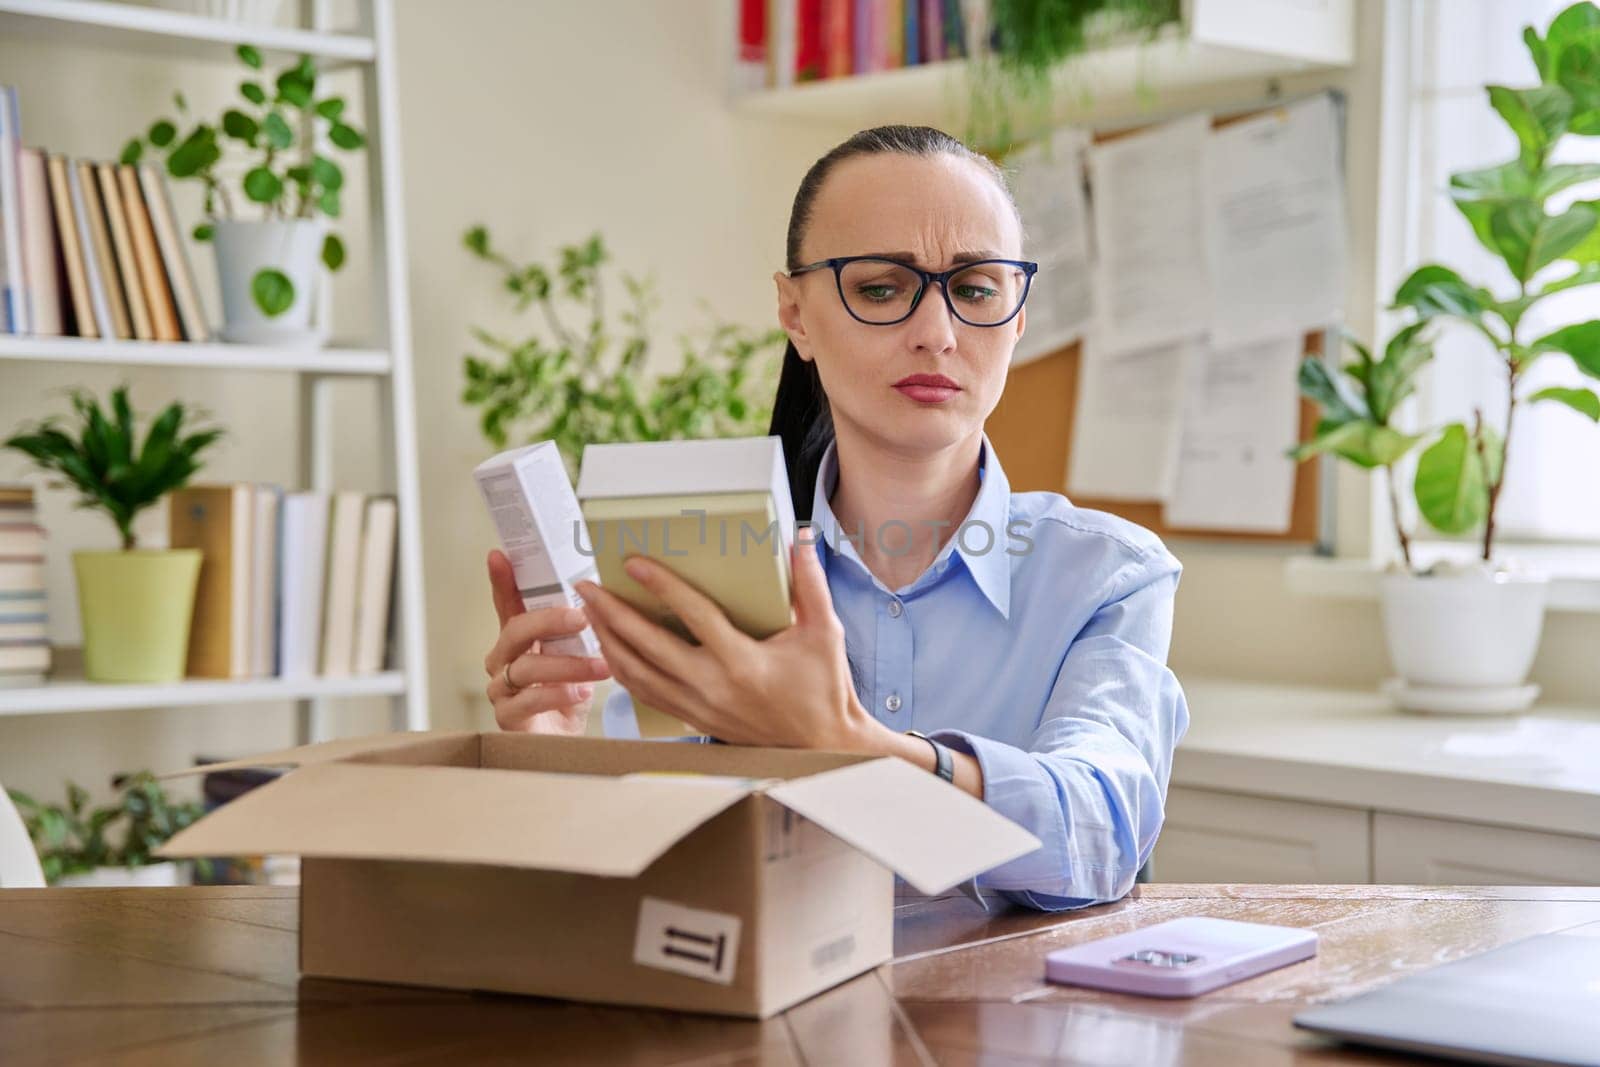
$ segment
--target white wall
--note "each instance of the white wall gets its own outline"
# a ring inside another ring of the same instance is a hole
[[[491,274],[460,247],[462,231],[483,221],[512,255],[549,258],[557,245],[601,230],[621,268],[658,276],[657,357],[676,359],[675,335],[700,321],[696,305],[704,297],[722,317],[760,327],[774,321],[771,272],[782,263],[784,227],[795,186],[808,165],[852,129],[741,118],[723,104],[729,0],[648,5],[622,0],[570,2],[399,3],[399,65],[424,514],[434,724],[444,728],[492,726],[482,689],[481,657],[496,630],[481,564],[492,535],[469,471],[490,450],[458,396],[469,324],[516,330]],[[1385,673],[1376,606],[1305,600],[1285,591],[1282,552],[1178,544],[1186,565],[1172,658],[1179,672],[1371,685]],[[0,718],[0,782],[57,796],[66,775],[99,789],[113,770],[183,765],[198,752],[241,753],[291,742],[294,721],[288,707],[250,707]],[[201,97],[204,68],[167,69],[152,60],[0,40],[0,72],[23,87],[29,139],[69,153],[108,157],[163,104],[176,84]],[[282,446],[296,418],[291,380],[267,374],[223,376],[147,370],[124,375],[145,407],[178,396],[205,404],[234,429],[234,441],[210,466],[208,478],[295,481],[294,452]],[[1352,328],[1370,336],[1374,311],[1359,298],[1376,292],[1379,3],[1363,3],[1360,67],[1334,83],[1349,94]],[[61,404],[50,392],[77,383],[104,390],[120,376],[76,366],[0,366],[0,431]],[[52,534],[51,581],[64,641],[75,626],[68,556],[73,547],[110,545],[109,525],[53,493],[44,502]],[[1600,635],[1600,618],[1554,617],[1534,676],[1554,699],[1586,697],[1581,675]],[[349,385],[340,392],[339,477],[354,488],[374,485],[370,387]],[[1340,477],[1341,542],[1357,555],[1365,551],[1367,489],[1347,472]],[[358,255],[338,287],[341,329],[354,333],[365,319],[366,266]],[[384,728],[386,707],[379,703],[347,706],[335,725],[344,734]],[[1249,84],[1186,102],[1220,105],[1256,100],[1265,86]],[[216,92],[230,91],[238,72],[224,63],[208,75]],[[24,473],[15,459],[0,456],[0,481]],[[1311,77],[1284,83],[1290,93],[1328,83]]]

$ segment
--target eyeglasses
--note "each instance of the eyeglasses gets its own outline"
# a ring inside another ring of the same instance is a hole
[[[1033,262],[993,258],[960,265],[943,272],[926,272],[897,260],[873,256],[847,256],[827,259],[788,271],[789,278],[825,268],[833,269],[839,294],[848,312],[857,320],[868,325],[892,325],[906,320],[916,309],[929,283],[938,283],[947,306],[959,321],[973,326],[992,327],[1007,323],[1020,311],[1039,265]]]

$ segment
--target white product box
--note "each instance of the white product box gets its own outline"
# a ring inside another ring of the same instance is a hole
[[[592,558],[583,551],[584,520],[555,442],[545,441],[498,454],[479,465],[473,473],[495,524],[502,548],[510,560],[526,610],[550,607],[582,607],[582,601],[572,587],[581,580],[600,581]],[[541,650],[564,655],[599,656],[601,648],[591,628],[580,633],[547,641]]]

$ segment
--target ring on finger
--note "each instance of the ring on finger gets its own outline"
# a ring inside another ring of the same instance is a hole
[[[512,680],[509,671],[512,661],[507,661],[502,670],[501,675],[503,681],[506,687],[513,696],[526,687],[516,685]]]

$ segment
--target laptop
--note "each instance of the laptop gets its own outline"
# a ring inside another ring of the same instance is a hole
[[[1550,934],[1528,938],[1482,954],[1417,973],[1348,1000],[1309,1009],[1293,1017],[1296,1026],[1358,1044],[1446,1057],[1461,1062],[1507,1065],[1600,1067],[1600,936]]]

